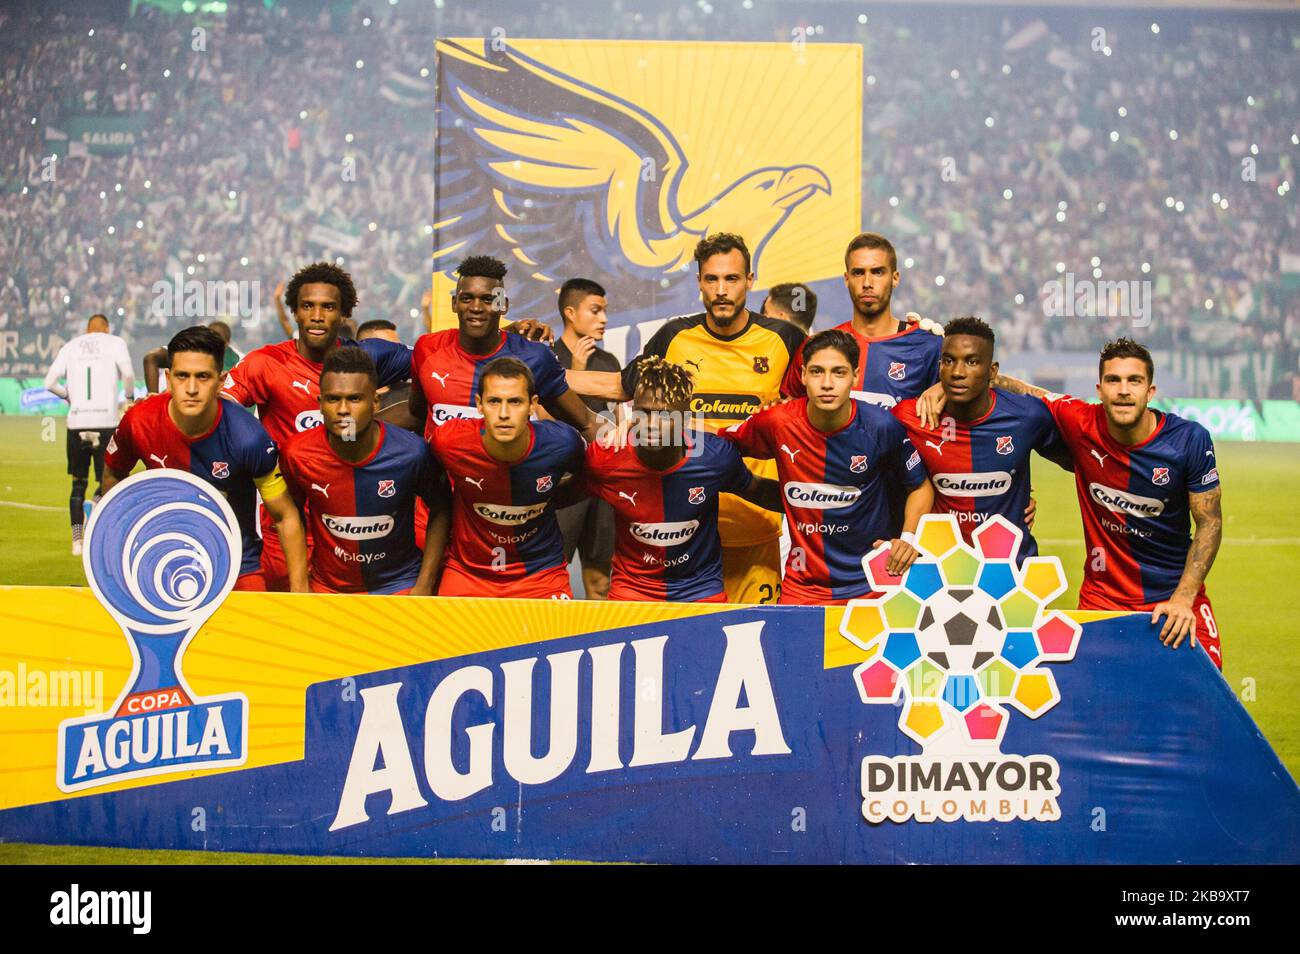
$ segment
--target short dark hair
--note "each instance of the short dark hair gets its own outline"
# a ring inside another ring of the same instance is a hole
[[[751,254],[743,238],[733,233],[719,232],[707,236],[698,242],[694,251],[694,258],[697,264],[697,274],[701,271],[703,262],[714,255],[727,254],[733,251],[740,251],[743,257],[746,275],[751,271]]]
[[[976,316],[968,315],[950,320],[944,327],[944,338],[961,335],[981,338],[988,341],[992,347],[995,343],[995,335],[993,329],[985,322]]]
[[[357,340],[361,340],[369,332],[384,330],[387,331],[398,331],[397,327],[395,323],[387,319],[378,318],[369,320],[361,324],[357,329]]]
[[[582,278],[572,278],[565,281],[559,291],[557,301],[558,310],[563,320],[565,308],[575,307],[588,296],[596,295],[606,297],[606,290],[593,280]]]
[[[502,282],[507,272],[507,266],[499,260],[490,256],[480,255],[474,255],[466,258],[458,265],[455,271],[460,278],[483,277]]]
[[[321,384],[327,374],[365,374],[373,386],[378,387],[378,375],[375,363],[368,353],[360,347],[348,345],[337,348],[329,353],[324,361],[320,378]]]
[[[803,355],[805,366],[816,352],[829,348],[839,351],[849,362],[853,368],[857,368],[861,353],[860,347],[852,334],[844,331],[832,328],[818,333],[807,340],[803,348]]]
[[[846,249],[845,262],[847,267],[849,256],[855,251],[863,248],[884,250],[888,256],[891,271],[897,271],[897,257],[895,248],[889,240],[879,233],[869,232],[863,232],[853,238]]]
[[[358,301],[357,293],[350,274],[333,263],[319,261],[308,265],[298,271],[291,279],[285,291],[285,302],[291,312],[296,312],[299,294],[303,285],[316,283],[333,285],[339,290],[341,298],[340,309],[344,317],[350,316]]]
[[[489,361],[481,372],[479,389],[481,395],[482,383],[487,377],[492,376],[510,379],[522,378],[526,382],[528,397],[532,397],[536,394],[535,379],[529,367],[517,358],[506,356],[502,356]]]
[[[768,297],[780,308],[791,315],[795,323],[809,333],[815,317],[817,305],[817,297],[810,287],[801,283],[782,283],[774,286],[769,290]],[[803,309],[795,309],[794,304],[795,294],[802,288]]]
[[[98,319],[103,321],[106,326],[111,327],[111,324],[107,316],[101,313],[91,315],[87,322],[87,327]]]
[[[1102,376],[1105,363],[1110,360],[1124,358],[1135,358],[1145,362],[1149,382],[1154,383],[1154,366],[1152,357],[1149,350],[1144,346],[1128,337],[1121,337],[1112,341],[1107,342],[1101,351],[1099,362],[1099,380]]]
[[[227,344],[232,340],[232,330],[230,326],[227,322],[220,320],[215,320],[208,323],[207,327],[222,337]]]
[[[210,328],[202,326],[196,326],[183,329],[171,338],[167,346],[169,365],[178,352],[192,352],[209,354],[214,360],[219,371],[223,366],[226,346],[224,339]]]

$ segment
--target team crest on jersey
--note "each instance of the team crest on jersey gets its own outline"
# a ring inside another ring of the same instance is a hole
[[[537,478],[536,483],[536,489],[538,493],[544,493],[552,489],[553,483],[551,475],[547,474]]]
[[[1014,452],[1013,435],[1006,435],[996,437],[996,452],[1001,455],[1008,455]]]
[[[755,356],[753,360],[753,368],[755,373],[762,374],[768,373],[770,368],[769,357],[765,355]]]
[[[1166,467],[1154,467],[1152,475],[1152,483],[1159,486],[1165,485],[1169,483],[1169,469]]]
[[[852,455],[850,462],[850,471],[856,473],[862,473],[866,471],[868,464],[868,460],[866,455]]]
[[[891,362],[888,372],[888,377],[893,380],[900,381],[904,379],[906,372],[906,366],[905,362]]]
[[[215,461],[212,465],[211,471],[214,479],[223,480],[230,476],[230,470],[227,462],[221,461]]]
[[[701,486],[689,488],[688,497],[689,503],[696,505],[702,504],[705,500],[705,488]]]
[[[377,490],[378,496],[388,498],[394,496],[396,491],[395,484],[395,480],[379,480]]]

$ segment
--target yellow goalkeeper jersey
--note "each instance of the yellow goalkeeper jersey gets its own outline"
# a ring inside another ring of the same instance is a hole
[[[694,375],[695,388],[690,410],[701,415],[707,428],[716,432],[747,418],[766,403],[777,398],[784,374],[805,335],[796,325],[750,311],[743,330],[726,337],[715,334],[707,326],[704,313],[669,319],[644,347],[643,355],[660,355],[667,361],[684,366]],[[779,538],[781,516],[754,506],[729,494],[721,495],[719,511],[719,531],[723,547],[749,547]],[[746,459],[746,464],[759,476],[776,478],[775,462]],[[636,361],[625,368],[624,391],[633,394],[636,377]]]

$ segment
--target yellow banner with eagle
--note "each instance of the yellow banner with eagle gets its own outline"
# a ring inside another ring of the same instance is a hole
[[[555,295],[565,278],[593,278],[609,291],[610,327],[700,310],[692,252],[701,237],[720,230],[741,234],[753,252],[756,290],[787,281],[811,282],[841,274],[844,243],[859,229],[861,210],[862,49],[859,45],[833,44],[524,40],[502,38],[441,40],[437,45],[438,109],[433,264],[433,327],[452,327],[449,299],[457,263],[470,254],[490,254],[508,263],[509,317],[556,320]]]

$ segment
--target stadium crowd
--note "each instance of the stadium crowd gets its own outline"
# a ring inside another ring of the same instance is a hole
[[[363,296],[357,318],[393,318],[412,341],[428,272],[429,212],[433,207],[433,41],[436,36],[549,36],[855,42],[865,45],[864,227],[884,230],[899,240],[909,309],[943,318],[974,309],[996,316],[1007,349],[1089,348],[1130,328],[1130,319],[1044,320],[1039,289],[1066,270],[1078,279],[1152,281],[1154,320],[1141,336],[1154,348],[1190,343],[1203,352],[1265,350],[1293,372],[1298,358],[1296,235],[1293,29],[1265,17],[1173,19],[1159,32],[1137,14],[955,10],[942,17],[907,8],[862,15],[842,6],[758,2],[726,15],[706,3],[665,8],[654,4],[474,4],[451,0],[437,4],[383,3],[305,12],[300,6],[245,4],[229,17],[167,14],[141,3],[122,27],[47,15],[13,27],[0,13],[0,126],[7,144],[0,167],[0,325],[71,333],[94,310],[116,316],[125,338],[156,346],[189,321],[151,311],[153,283],[175,277],[260,282],[267,317],[271,290],[303,260],[329,252],[354,273]],[[134,150],[122,155],[64,155],[48,181],[49,134],[72,115],[144,114],[150,122]],[[277,323],[238,332],[245,347],[279,337]],[[1111,22],[1097,47],[1094,22]]]

